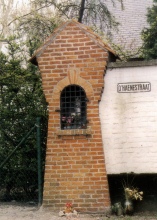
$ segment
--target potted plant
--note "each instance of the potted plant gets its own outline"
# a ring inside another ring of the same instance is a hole
[[[140,200],[140,202],[143,198],[143,194],[142,190],[140,193],[137,188],[130,187],[132,188],[125,187],[124,189],[125,197],[124,210],[124,214],[133,214],[134,210],[133,204],[133,200]]]

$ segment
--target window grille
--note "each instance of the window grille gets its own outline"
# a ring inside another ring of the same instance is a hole
[[[60,99],[61,111],[60,115],[61,119],[61,129],[85,129],[86,127],[87,122],[86,119],[86,100],[87,102],[85,91],[79,86],[75,85],[71,85],[64,88],[61,93],[61,101]]]

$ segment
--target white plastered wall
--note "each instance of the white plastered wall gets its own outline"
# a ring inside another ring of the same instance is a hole
[[[134,172],[135,173],[157,173],[157,66],[141,66],[139,67],[109,68],[105,76],[105,81],[104,90],[100,104],[100,114],[105,157],[106,166],[108,174],[114,174]],[[117,83],[129,83],[131,82],[151,82],[151,92],[126,93],[117,93]]]

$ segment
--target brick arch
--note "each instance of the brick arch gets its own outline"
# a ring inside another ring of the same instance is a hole
[[[93,95],[93,89],[91,84],[86,80],[81,77],[80,78],[80,73],[79,69],[77,69],[73,68],[75,69],[70,69],[68,72],[68,76],[63,79],[57,83],[57,85],[55,87],[52,95],[53,99],[59,99],[60,97],[60,92],[67,86],[73,84],[81,86],[85,91],[87,98]]]

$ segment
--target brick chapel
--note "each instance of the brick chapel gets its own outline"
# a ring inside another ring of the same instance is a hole
[[[107,61],[116,59],[116,56],[109,46],[102,41],[99,36],[94,33],[87,27],[73,20],[69,20],[58,27],[38,50],[31,59],[32,64],[38,65],[42,79],[42,85],[45,96],[49,106],[48,134],[47,141],[46,158],[43,197],[43,207],[49,207],[54,210],[64,207],[66,202],[71,202],[76,209],[83,212],[91,211],[102,212],[106,210],[110,207],[110,197],[105,162],[101,131],[101,127],[99,115],[99,103],[104,85],[104,76],[106,69]]]

